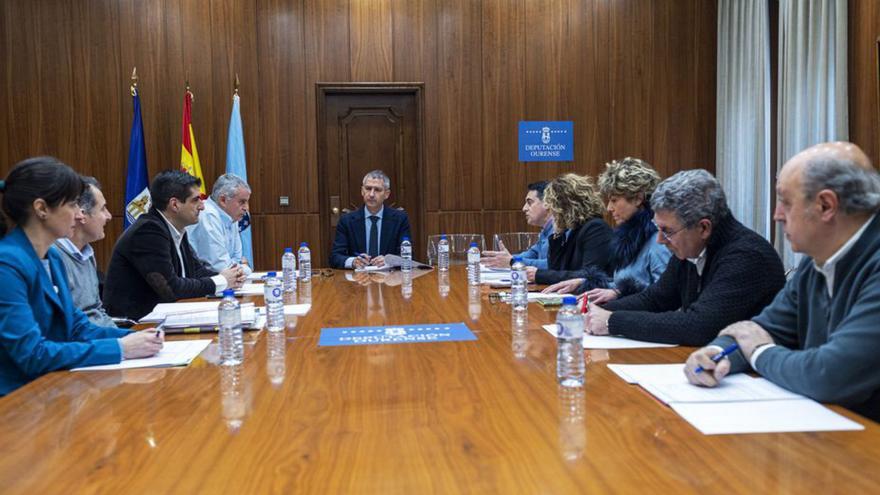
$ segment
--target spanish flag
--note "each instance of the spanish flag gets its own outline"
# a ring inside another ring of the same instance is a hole
[[[200,191],[203,198],[206,197],[205,181],[202,172],[198,155],[191,119],[191,111],[193,96],[187,83],[186,92],[185,91],[182,132],[181,170],[201,179]]]

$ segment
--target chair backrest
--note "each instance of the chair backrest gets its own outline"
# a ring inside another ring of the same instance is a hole
[[[501,243],[512,254],[518,254],[526,250],[537,242],[539,237],[539,232],[512,232],[508,233],[499,233],[494,235],[493,244],[493,250],[497,251],[501,251]]]
[[[485,250],[485,240],[483,234],[447,234],[447,239],[450,245],[450,265],[462,265],[467,263],[467,252],[471,242],[476,242],[482,252]],[[441,235],[432,235],[428,236],[427,251],[428,263],[432,266],[436,266],[437,260],[437,246],[440,240]]]

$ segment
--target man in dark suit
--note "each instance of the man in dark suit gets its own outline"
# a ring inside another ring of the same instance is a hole
[[[201,297],[230,288],[240,287],[246,278],[240,266],[233,266],[218,273],[211,270],[194,254],[187,239],[185,227],[198,223],[199,212],[205,208],[199,190],[201,180],[182,171],[170,170],[159,173],[150,184],[152,207],[135,222],[120,238],[116,244],[110,262],[103,295],[106,308],[111,315],[138,319],[149,313],[157,303],[175,301],[179,299]]]
[[[390,178],[380,170],[375,170],[365,175],[361,191],[365,206],[342,216],[337,224],[336,235],[330,257],[330,265],[334,268],[360,268],[368,265],[381,266],[385,265],[384,255],[389,254],[400,255],[400,245],[405,236],[411,236],[408,218],[405,212],[383,206],[384,201],[390,196]]]

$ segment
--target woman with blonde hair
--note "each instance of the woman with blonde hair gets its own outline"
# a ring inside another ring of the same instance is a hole
[[[653,222],[653,212],[650,206],[651,195],[660,181],[660,176],[649,164],[639,159],[627,157],[606,164],[606,170],[599,176],[599,189],[607,204],[606,208],[616,225],[611,243],[611,265],[614,274],[612,279],[602,284],[579,277],[553,285],[545,290],[564,293],[572,292],[581,293],[586,291],[591,301],[600,304],[613,300],[621,296],[640,292],[658,280],[668,264],[671,253],[657,240],[657,229]]]
[[[553,284],[563,280],[580,277],[595,283],[608,278],[611,229],[602,219],[603,204],[590,177],[569,173],[560,176],[551,181],[545,189],[544,204],[550,210],[554,223],[554,233],[549,240],[548,257],[548,269],[529,269],[529,278],[540,284]]]

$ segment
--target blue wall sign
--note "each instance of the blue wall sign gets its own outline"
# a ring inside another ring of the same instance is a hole
[[[411,343],[457,341],[469,341],[478,340],[464,323],[426,324],[372,327],[348,327],[322,328],[318,346],[343,346]]]
[[[519,121],[519,161],[523,162],[544,161],[573,161],[573,121]]]

